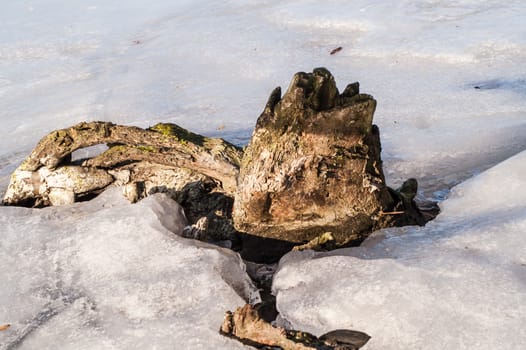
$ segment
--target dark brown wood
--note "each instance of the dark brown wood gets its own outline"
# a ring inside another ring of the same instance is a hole
[[[259,118],[250,143],[246,149],[242,161],[233,213],[235,227],[240,231],[263,237],[298,243],[310,242],[325,232],[331,232],[338,246],[359,242],[377,228],[392,226],[404,219],[381,214],[402,210],[394,208],[403,198],[394,198],[386,184],[382,168],[380,137],[378,128],[372,123],[376,102],[371,96],[359,93],[359,83],[349,84],[341,95],[331,73],[323,68],[319,68],[310,73],[297,73],[283,97],[279,88],[273,91],[263,112]],[[408,206],[412,204],[412,199],[403,202]]]

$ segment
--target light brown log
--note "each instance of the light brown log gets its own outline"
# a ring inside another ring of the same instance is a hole
[[[56,168],[76,150],[100,144],[113,144],[119,146],[113,147],[100,159],[86,165],[110,168],[121,162],[138,161],[150,161],[155,163],[158,158],[160,164],[189,168],[210,176],[220,181],[224,185],[225,189],[234,190],[242,152],[239,148],[221,139],[213,139],[192,133],[174,124],[158,124],[148,129],[142,129],[137,127],[117,125],[107,122],[84,122],[66,129],[54,131],[42,139],[17,170],[24,171],[35,171],[44,166],[50,169]]]
[[[142,166],[128,166],[132,164],[148,164],[153,178],[157,177],[156,169],[164,173],[167,167],[171,177],[177,177],[187,182],[181,184],[181,188],[192,179],[210,178],[215,180],[221,189],[227,193],[234,193],[242,153],[241,149],[221,139],[208,138],[188,131],[174,124],[158,124],[148,129],[118,125],[106,122],[79,123],[69,128],[55,131],[44,137],[13,174],[3,202],[9,205],[40,206],[68,204],[83,196],[95,194],[114,182],[123,185],[149,181],[154,183],[151,187],[178,186],[171,181],[159,184],[143,175],[148,171]],[[82,148],[102,144],[107,144],[111,147],[99,156],[84,161],[82,165],[71,163],[72,152]],[[201,174],[200,178],[192,174]]]

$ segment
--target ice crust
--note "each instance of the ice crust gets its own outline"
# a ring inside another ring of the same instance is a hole
[[[136,204],[129,204],[118,192],[110,191],[93,201],[60,208],[49,208],[40,210],[0,207],[0,225],[2,232],[0,243],[0,256],[4,267],[0,272],[0,323],[11,323],[11,329],[0,333],[0,349],[211,349],[215,348],[242,349],[241,345],[218,334],[225,311],[241,306],[258,293],[244,270],[244,265],[238,255],[230,251],[179,237],[174,233],[181,232],[186,220],[179,205],[164,195],[154,195]]]
[[[424,227],[410,227],[378,231],[366,240],[361,247],[337,250],[329,253],[293,252],[283,257],[273,282],[273,290],[277,297],[277,306],[282,316],[295,327],[319,335],[333,329],[346,328],[361,330],[373,337],[364,349],[521,349],[526,342],[526,237],[526,151],[455,187],[447,200],[442,203],[442,214]]]
[[[382,156],[388,184],[395,187],[409,177],[416,177],[420,184],[419,198],[441,201],[453,186],[526,149],[526,49],[525,2],[521,0],[409,0],[405,1],[341,0],[321,1],[263,0],[245,1],[95,0],[36,0],[3,2],[0,17],[0,195],[5,191],[11,173],[45,133],[83,121],[102,120],[145,127],[161,122],[174,122],[194,131],[245,144],[271,90],[279,84],[285,89],[294,72],[325,66],[333,73],[341,91],[346,83],[360,81],[362,90],[379,100],[374,122],[381,128]],[[11,330],[0,333],[0,349],[122,349],[127,348],[234,349],[242,346],[216,334],[224,311],[244,303],[247,279],[238,257],[231,252],[184,240],[173,235],[181,221],[164,222],[177,207],[159,196],[133,206],[105,196],[92,203],[41,210],[0,207],[0,323],[13,323]],[[368,349],[442,349],[483,348],[522,349],[525,342],[524,257],[524,165],[523,153],[457,188],[442,205],[444,212],[424,229],[411,228],[381,231],[369,239],[364,249],[339,251],[328,255],[291,254],[285,258],[275,284],[280,310],[297,325],[319,334],[337,327],[351,327],[374,335]],[[343,49],[333,56],[328,53],[340,45]]]
[[[347,83],[361,81],[362,91],[372,94],[379,102],[375,122],[380,126],[388,179],[395,187],[411,175],[420,179],[426,197],[434,197],[433,192],[448,189],[463,180],[523,150],[526,146],[526,110],[524,100],[526,92],[526,28],[523,24],[526,5],[524,1],[469,0],[449,1],[434,0],[382,1],[360,0],[307,1],[271,0],[213,2],[209,1],[128,0],[125,5],[117,1],[49,0],[4,3],[0,15],[0,88],[2,127],[0,131],[0,184],[5,182],[13,168],[47,132],[82,121],[103,120],[146,127],[161,121],[177,123],[196,132],[225,137],[237,143],[246,143],[269,94],[279,84],[285,89],[294,73],[325,65],[333,74],[342,91]],[[340,45],[344,49],[334,56],[328,53]]]

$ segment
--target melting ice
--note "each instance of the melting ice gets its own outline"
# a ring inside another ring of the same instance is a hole
[[[333,329],[346,328],[364,330],[372,337],[365,349],[520,349],[526,342],[526,334],[523,330],[526,320],[526,180],[526,151],[455,187],[447,200],[441,206],[443,210],[439,217],[422,228],[414,227],[387,229],[376,232],[357,248],[342,249],[327,253],[294,252],[282,258],[278,271],[274,278],[273,289],[277,296],[277,307],[283,317],[296,327],[319,335]]]
[[[422,199],[442,200],[453,186],[526,149],[525,63],[526,59],[526,2],[519,0],[498,0],[318,1],[265,0],[216,2],[210,1],[131,0],[127,1],[5,1],[0,12],[0,193],[4,192],[10,173],[44,134],[82,121],[103,120],[145,127],[160,122],[175,122],[194,131],[227,138],[238,143],[246,142],[271,89],[280,84],[284,89],[293,73],[324,65],[333,73],[341,90],[349,82],[360,81],[362,90],[379,100],[375,120],[381,130],[384,166],[390,185],[396,186],[410,175],[420,179]],[[178,210],[165,199],[156,197],[134,206],[102,201],[63,208],[39,210],[0,208],[0,258],[5,267],[0,270],[0,323],[13,323],[12,330],[0,333],[0,346],[7,348],[162,348],[182,344],[180,348],[233,348],[242,346],[216,335],[224,311],[244,303],[245,276],[238,257],[225,251],[197,245],[171,235],[174,223],[161,223],[158,213]],[[378,232],[364,249],[338,252],[315,260],[307,254],[285,258],[275,284],[280,310],[294,324],[319,333],[337,326],[357,328],[373,335],[369,348],[438,347],[439,339],[457,349],[493,347],[513,349],[524,343],[524,251],[524,183],[517,179],[525,155],[521,155],[455,189],[436,222],[423,229],[410,228]],[[315,281],[326,281],[332,292],[312,287]],[[328,271],[342,280],[323,280]],[[309,291],[303,302],[297,300],[300,290]],[[340,45],[343,49],[333,56],[328,53]],[[481,338],[489,343],[476,345]]]
[[[104,193],[93,201],[60,208],[54,207],[39,210],[1,207],[0,224],[3,233],[0,242],[0,254],[4,267],[1,272],[0,305],[0,323],[11,323],[11,328],[0,333],[0,349],[180,349],[243,348],[240,344],[221,336],[218,331],[226,311],[243,305],[258,294],[244,270],[244,265],[238,255],[229,250],[218,248],[179,237],[186,220],[179,205],[164,195],[154,195],[134,205],[127,202],[117,189]]]

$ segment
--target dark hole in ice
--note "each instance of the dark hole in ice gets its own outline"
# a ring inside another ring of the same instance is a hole
[[[241,233],[242,247],[240,253],[241,257],[245,260],[258,263],[272,264],[278,262],[282,256],[289,252],[293,248],[295,244],[287,241],[269,238],[265,238],[245,233]]]

